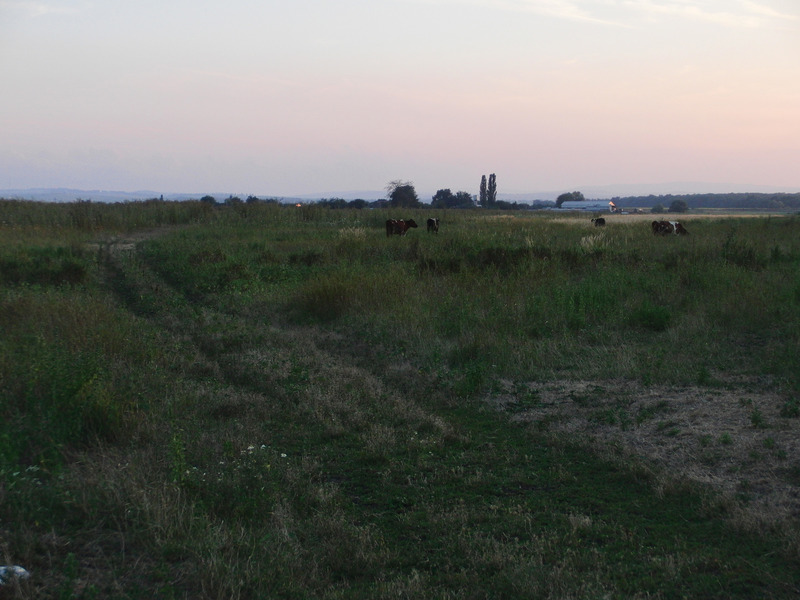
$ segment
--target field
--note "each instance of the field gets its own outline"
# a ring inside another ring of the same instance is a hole
[[[589,216],[535,212],[343,210],[258,204],[216,207],[201,203],[50,204],[0,200],[0,564],[24,566],[32,576],[0,588],[0,598],[797,598],[800,586],[800,218],[792,215],[682,216],[690,236],[653,237],[647,215],[608,215],[606,228],[593,228]],[[386,218],[413,218],[423,225],[428,215],[442,218],[438,235],[414,228],[404,237],[384,235]]]

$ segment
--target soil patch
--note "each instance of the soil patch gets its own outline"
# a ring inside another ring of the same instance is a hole
[[[800,421],[798,399],[759,389],[758,382],[740,382],[722,387],[673,387],[649,386],[627,381],[567,381],[521,384],[504,381],[488,401],[515,421],[529,423],[544,430],[575,435],[600,448],[614,447],[674,474],[711,486],[740,503],[745,509],[768,521],[800,518]]]
[[[139,231],[125,235],[111,236],[107,238],[86,244],[86,248],[92,251],[105,252],[112,255],[135,251],[138,243],[161,236],[176,228],[161,228]]]

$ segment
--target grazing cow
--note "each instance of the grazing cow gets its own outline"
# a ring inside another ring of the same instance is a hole
[[[428,218],[427,221],[427,231],[429,232],[438,233],[439,227],[439,218]]]
[[[600,217],[601,218],[593,218],[592,221],[596,227],[601,227],[606,225],[606,222],[604,218]]]
[[[676,222],[672,222],[674,229],[676,234],[683,235],[688,235],[688,232],[680,222],[674,221]]]
[[[681,235],[688,235],[688,232],[680,222],[676,221],[653,221],[651,225],[653,234],[658,235],[668,235],[672,234]]]
[[[653,234],[658,235],[668,235],[674,233],[674,229],[670,221],[653,221],[651,225]]]
[[[396,220],[392,219],[386,221],[386,231],[387,237],[396,234],[402,236],[406,235],[409,228],[417,228],[418,226],[413,219],[407,220]]]

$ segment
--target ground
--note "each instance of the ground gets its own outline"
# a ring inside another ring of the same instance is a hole
[[[499,391],[488,398],[491,404],[508,413],[512,421],[529,423],[549,432],[573,434],[599,448],[638,458],[664,472],[689,478],[694,481],[711,486],[736,502],[757,519],[771,522],[797,519],[800,515],[800,423],[798,400],[760,390],[756,382],[738,382],[734,385],[672,387],[648,386],[628,381],[561,381],[557,382],[518,384],[504,382]]]

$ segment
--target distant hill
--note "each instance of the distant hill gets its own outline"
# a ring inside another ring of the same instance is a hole
[[[89,200],[95,202],[113,202],[136,201],[154,199],[161,199],[173,201],[182,201],[202,198],[207,195],[213,196],[219,203],[231,196],[238,196],[245,200],[247,195],[226,192],[206,193],[179,193],[163,194],[159,192],[148,190],[132,191],[86,190],[67,188],[31,188],[29,189],[0,189],[0,198],[54,202],[73,202],[77,200]],[[263,199],[271,198],[278,199],[283,202],[293,202],[300,201],[301,197],[258,196]]]
[[[130,200],[141,200],[161,197],[160,193],[152,191],[136,191],[132,192],[97,190],[85,190],[66,188],[31,188],[27,189],[6,189],[0,190],[0,197],[8,199],[15,199],[57,202],[72,202],[78,200],[90,200],[100,202],[116,202]]]

